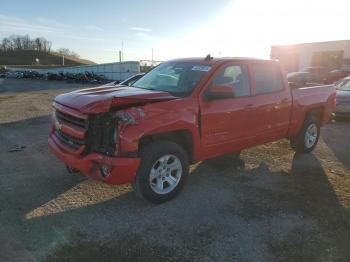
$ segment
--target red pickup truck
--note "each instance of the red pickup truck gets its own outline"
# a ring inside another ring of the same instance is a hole
[[[302,88],[289,88],[285,73],[277,61],[240,58],[225,58],[215,59],[209,56],[205,58],[181,59],[165,62],[150,71],[131,86],[106,86],[79,90],[57,96],[54,100],[53,124],[49,137],[49,146],[55,155],[66,164],[69,171],[79,172],[85,175],[110,184],[132,183],[137,194],[154,203],[161,203],[174,197],[182,188],[189,171],[189,164],[231,152],[239,152],[243,149],[284,138],[290,139],[292,148],[297,152],[304,153],[312,151],[316,145],[320,134],[320,126],[328,122],[335,107],[335,90],[333,86],[317,86]]]

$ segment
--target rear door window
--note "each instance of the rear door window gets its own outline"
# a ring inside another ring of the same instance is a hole
[[[256,94],[262,94],[267,93],[276,92],[280,91],[284,89],[283,78],[282,80],[282,75],[278,67],[274,65],[264,64],[254,64],[253,67],[253,74],[255,79],[256,87]]]

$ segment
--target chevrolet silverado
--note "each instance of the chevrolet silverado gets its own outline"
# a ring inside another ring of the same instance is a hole
[[[333,86],[316,86],[301,88],[293,88],[288,85],[286,74],[278,61],[243,58],[213,58],[209,56],[205,58],[180,59],[164,62],[149,72],[131,86],[104,86],[79,90],[57,96],[53,103],[53,123],[48,142],[51,150],[67,167],[69,171],[79,172],[86,176],[111,184],[132,183],[135,191],[140,196],[154,203],[160,203],[171,199],[177,195],[183,186],[188,175],[190,164],[232,152],[239,152],[244,149],[284,138],[289,139],[294,150],[299,153],[310,153],[316,146],[320,133],[320,126],[328,122],[335,107],[335,90]]]

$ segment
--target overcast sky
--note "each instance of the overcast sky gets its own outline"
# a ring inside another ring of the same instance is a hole
[[[64,47],[72,49],[83,57],[100,63],[105,62],[113,62],[118,60],[118,51],[124,42],[124,60],[132,60],[151,59],[151,50],[154,49],[154,60],[161,60],[191,56],[204,56],[209,53],[213,56],[250,56],[264,58],[269,58],[270,45],[322,41],[350,39],[349,18],[350,0],[317,0],[216,0],[210,1],[184,0],[168,1],[164,0],[130,1],[88,1],[69,1],[65,0],[55,1],[41,0],[21,1],[13,0],[9,1],[0,0],[0,38],[15,34],[28,34],[32,37],[42,36],[52,41],[54,49]]]

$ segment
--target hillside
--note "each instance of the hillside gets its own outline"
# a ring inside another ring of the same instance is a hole
[[[52,52],[49,53],[32,50],[12,50],[8,51],[0,51],[0,65],[35,65],[35,59],[38,58],[40,65],[47,65],[49,66],[62,65],[62,55]],[[70,56],[65,56],[65,66],[75,66],[79,65],[96,64],[89,60],[82,59]]]

